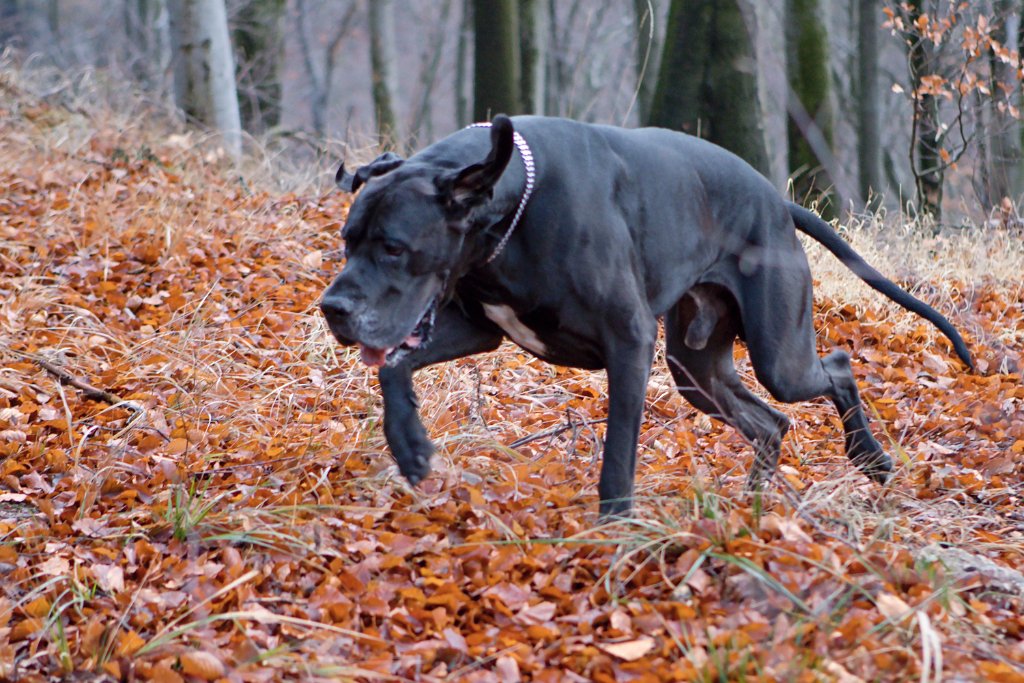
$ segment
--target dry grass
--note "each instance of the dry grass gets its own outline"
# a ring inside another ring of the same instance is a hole
[[[933,226],[921,224],[902,215],[882,211],[875,215],[849,217],[839,228],[840,232],[861,255],[881,272],[952,319],[959,319],[955,301],[970,301],[974,290],[980,287],[994,287],[1007,292],[1015,301],[1024,287],[1024,252],[1019,231],[995,228],[951,229],[933,235]],[[811,261],[816,296],[861,307],[870,306],[885,312],[885,320],[905,329],[918,324],[917,316],[889,301],[863,283],[825,249],[809,238],[801,237]]]

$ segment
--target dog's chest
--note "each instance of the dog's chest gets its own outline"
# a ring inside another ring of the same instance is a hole
[[[482,304],[486,316],[503,330],[509,338],[519,345],[542,357],[547,353],[547,348],[534,331],[528,327],[518,318],[510,307],[503,305]]]

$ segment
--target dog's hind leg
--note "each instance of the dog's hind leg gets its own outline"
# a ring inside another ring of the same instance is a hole
[[[455,306],[447,305],[438,312],[433,332],[427,344],[413,350],[393,366],[383,366],[378,373],[384,404],[384,431],[389,446],[403,476],[414,486],[426,477],[430,470],[430,457],[433,452],[433,446],[418,415],[418,403],[412,383],[412,371],[426,366],[497,348],[503,337],[502,332],[481,314],[478,320],[470,320]]]
[[[849,354],[838,349],[819,361],[829,380],[830,391],[828,395],[835,405],[841,417],[844,427],[847,456],[865,475],[879,483],[885,483],[890,476],[893,466],[892,460],[871,434],[868,420],[864,414],[858,389],[851,370]]]
[[[782,279],[767,279],[757,285],[757,292],[764,302],[750,307],[750,313],[744,312],[743,323],[752,365],[759,382],[780,402],[794,403],[826,395],[837,408],[844,427],[847,457],[867,476],[880,484],[887,481],[892,469],[892,460],[872,436],[846,352],[837,350],[822,359],[817,354],[811,316],[813,311],[809,272],[774,288]]]
[[[698,285],[670,310],[665,319],[667,361],[678,390],[697,409],[734,427],[751,443],[755,452],[754,464],[748,478],[749,484],[755,487],[770,479],[777,465],[782,439],[789,426],[788,418],[759,399],[743,385],[736,372],[733,360],[733,343],[739,331],[738,312],[730,294],[721,288],[709,285]],[[714,328],[706,328],[709,316],[713,319]],[[703,333],[695,335],[695,329]]]
[[[867,476],[878,483],[886,483],[892,470],[892,461],[872,435],[850,367],[848,353],[838,350],[821,359],[815,352],[798,355],[806,361],[795,368],[791,362],[793,355],[782,361],[773,352],[756,354],[751,346],[752,363],[759,380],[777,400],[792,403],[827,396],[835,405],[844,426],[846,451],[848,458]]]

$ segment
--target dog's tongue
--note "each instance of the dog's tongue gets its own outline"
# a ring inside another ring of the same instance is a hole
[[[361,360],[365,365],[373,367],[380,367],[384,365],[386,360],[387,355],[391,349],[376,349],[360,344],[359,347]]]
[[[365,365],[373,367],[380,367],[385,365],[387,356],[394,348],[378,349],[359,344],[359,347],[361,360]],[[404,345],[410,348],[416,348],[422,343],[422,339],[416,335],[411,335],[404,340]]]

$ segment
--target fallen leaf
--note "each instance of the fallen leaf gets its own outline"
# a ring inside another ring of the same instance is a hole
[[[466,640],[461,633],[451,628],[446,628],[443,633],[444,639],[452,649],[462,653],[468,654],[468,648]]]
[[[887,619],[891,621],[896,621],[908,616],[911,611],[911,607],[904,601],[900,598],[892,594],[886,593],[882,593],[876,597],[876,604],[880,613]]]
[[[501,683],[518,683],[521,679],[521,674],[517,661],[512,657],[505,655],[498,658],[495,663],[495,672],[498,678]]]
[[[322,250],[313,250],[304,255],[301,260],[302,264],[308,268],[313,269],[320,269],[323,264],[323,254]]]
[[[865,683],[864,679],[852,674],[845,668],[837,662],[833,660],[826,660],[824,663],[824,669],[835,678],[836,683]]]
[[[17,622],[10,630],[9,638],[13,641],[17,641],[22,640],[34,635],[44,628],[44,623],[43,619],[36,617],[30,617]]]
[[[211,653],[203,651],[190,651],[181,655],[179,659],[182,671],[186,674],[208,681],[222,677],[225,671],[224,666],[218,657]]]
[[[40,572],[44,573],[50,577],[61,577],[71,571],[71,564],[66,558],[60,557],[48,557],[36,567]]]
[[[762,528],[777,534],[787,541],[793,542],[812,543],[813,539],[802,529],[799,523],[796,519],[783,517],[776,513],[770,513],[762,517],[761,524]]]
[[[159,663],[147,672],[147,676],[150,683],[184,683],[184,678],[169,665],[165,663]]]
[[[516,616],[517,621],[527,624],[543,624],[550,621],[553,617],[557,610],[557,606],[551,602],[541,602],[534,605],[525,607],[518,612]]]
[[[51,609],[51,603],[46,597],[39,597],[24,605],[23,609],[26,614],[32,617],[46,617],[49,613]]]
[[[116,594],[122,592],[125,586],[124,581],[124,573],[122,567],[111,565],[101,565],[97,564],[90,568],[97,581],[98,585],[105,591],[112,594]]]
[[[607,643],[599,644],[598,647],[609,654],[626,661],[635,661],[643,657],[654,648],[656,643],[653,638],[647,636],[643,636],[634,640],[614,643]]]

